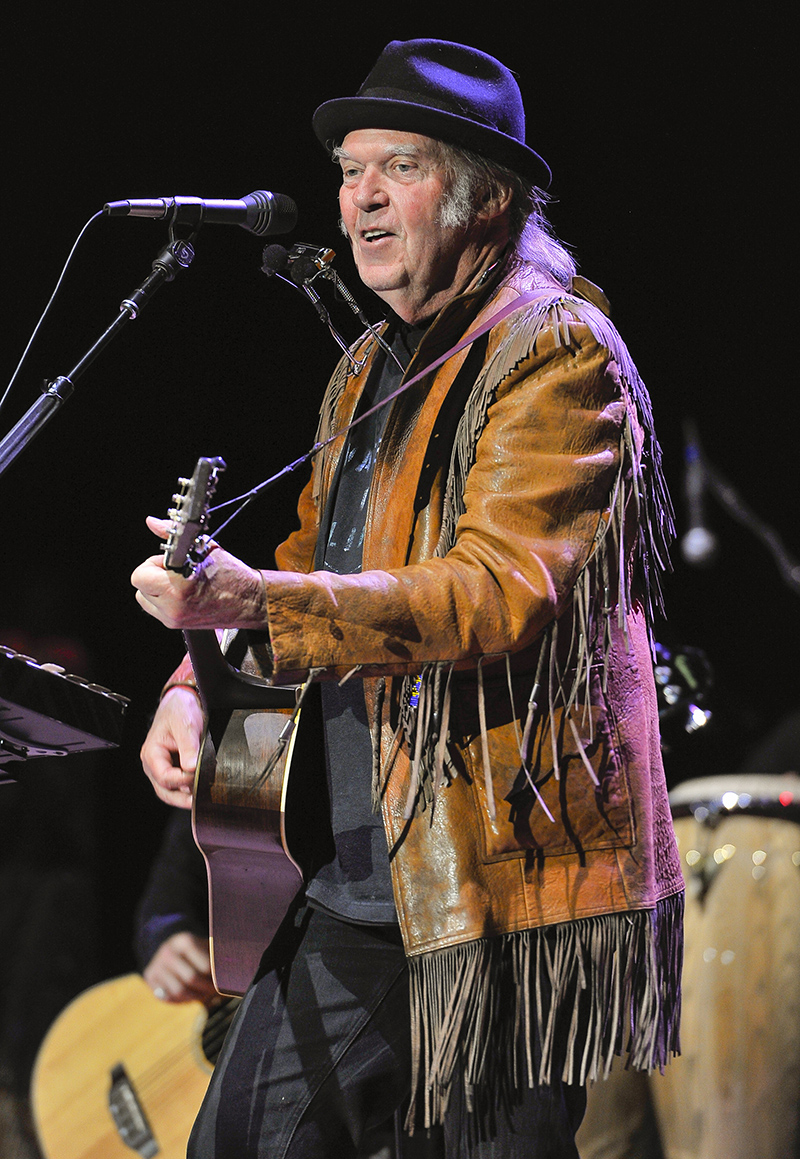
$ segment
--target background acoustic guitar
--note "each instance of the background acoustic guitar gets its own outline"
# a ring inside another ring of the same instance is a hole
[[[223,1040],[239,1000],[223,999],[210,1012],[199,1002],[167,1004],[157,999],[139,974],[131,974],[99,984],[78,996],[56,1019],[39,1049],[32,1077],[31,1102],[39,1144],[46,1159],[131,1159],[132,1152],[146,1159],[185,1159],[186,1145]]]

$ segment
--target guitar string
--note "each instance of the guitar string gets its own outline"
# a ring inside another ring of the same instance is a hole
[[[178,1072],[185,1067],[187,1051],[185,1043],[177,1043],[159,1058],[136,1074],[127,1074],[138,1097],[142,1100],[158,1091],[169,1078],[172,1072]],[[229,999],[207,1015],[198,1033],[196,1021],[191,1026],[189,1053],[194,1053],[193,1045],[197,1046],[201,1057],[194,1059],[199,1064],[205,1063],[213,1068],[214,1062],[207,1057],[204,1047],[206,1036],[206,1030],[211,1024],[214,1043],[218,1041],[221,1046],[239,1003],[239,999]],[[203,1016],[198,1012],[198,1019]]]
[[[193,1045],[200,1037],[194,1025],[190,1028],[188,1051],[186,1043],[176,1044],[138,1073],[127,1072],[138,1099],[145,1105],[151,1095],[157,1094],[170,1079],[172,1074],[180,1074],[185,1068],[188,1054],[198,1066],[209,1065],[202,1051],[198,1057]],[[147,1112],[146,1104],[143,1108]]]

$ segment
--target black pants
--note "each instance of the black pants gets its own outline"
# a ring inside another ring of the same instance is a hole
[[[389,1119],[408,1094],[411,1058],[408,1003],[408,973],[398,931],[391,927],[358,926],[337,920],[319,911],[303,908],[286,923],[267,954],[231,1028],[191,1136],[188,1159],[355,1159],[364,1131]],[[585,1107],[584,1089],[558,1085],[522,1091],[518,1104],[509,1110],[499,1110],[488,1139],[474,1141],[469,1117],[456,1100],[444,1126],[445,1155],[450,1159],[578,1159],[573,1139]]]

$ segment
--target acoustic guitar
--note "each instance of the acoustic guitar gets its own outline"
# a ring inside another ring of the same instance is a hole
[[[181,1159],[223,1040],[239,1000],[227,998],[209,1012],[200,1002],[166,1004],[156,998],[140,975],[131,974],[96,985],[73,1000],[52,1024],[37,1054],[32,1079],[31,1102],[39,1144],[46,1159],[130,1159],[132,1152],[146,1158]]]
[[[308,874],[332,853],[318,686],[273,687],[263,677],[270,670],[266,636],[255,633],[236,633],[223,654],[215,631],[185,631],[184,635],[208,718],[194,785],[193,824],[195,839],[206,861],[209,888],[210,948],[214,981],[219,993],[242,996]],[[164,548],[165,567],[190,575],[203,559],[208,543],[206,532],[209,504],[225,462],[220,459],[200,458],[191,478],[181,479],[169,513],[172,527]]]

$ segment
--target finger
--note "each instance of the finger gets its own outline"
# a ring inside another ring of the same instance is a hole
[[[136,601],[142,609],[154,618],[159,618],[156,606],[141,590],[137,590],[135,594]]]
[[[184,988],[188,988],[194,982],[197,972],[193,965],[185,956],[180,948],[175,947],[175,952],[170,964],[172,975],[172,987],[173,991],[177,986]]]
[[[172,736],[163,737],[156,734],[146,738],[141,750],[142,763],[147,775],[165,783],[167,788],[176,788],[181,784],[186,782],[188,777],[192,774],[194,768],[185,767],[181,764],[179,744]]]
[[[182,808],[191,807],[194,776],[191,771],[184,771],[175,765],[173,752],[149,742],[142,749],[141,757],[144,770],[151,782],[158,797],[166,803]]]
[[[145,521],[148,529],[161,539],[166,540],[170,533],[172,523],[169,519],[165,519],[153,516],[148,516]]]
[[[136,567],[131,576],[131,582],[134,587],[146,590],[154,590],[162,587],[170,578],[166,572],[163,555],[153,555],[145,560]]]
[[[194,1000],[207,1001],[215,996],[216,992],[211,975],[200,974],[188,967],[186,963],[166,957],[160,961],[152,963],[144,972],[145,979],[157,998],[162,1001],[170,1003],[178,1003]]]
[[[146,613],[169,629],[175,629],[181,626],[177,619],[172,615],[170,610],[172,605],[161,601],[162,593],[156,592],[146,593],[140,589],[135,592],[135,600]]]
[[[176,689],[172,695],[178,695],[185,699],[190,697],[193,702],[191,707],[194,711],[192,715],[179,718],[174,724],[174,738],[177,750],[173,756],[177,756],[179,770],[187,777],[193,777],[197,767],[202,736],[203,724],[202,713],[194,693],[184,689]]]
[[[153,783],[153,787],[157,797],[166,804],[172,807],[187,809],[191,809],[193,802],[193,795],[191,789],[182,789],[177,791],[173,791],[162,789],[157,783]]]
[[[154,790],[158,798],[166,804],[175,807],[185,809],[191,808],[193,800],[192,788],[187,785],[182,785],[176,789],[172,789],[167,787],[155,779],[151,778],[151,782]]]
[[[165,972],[157,965],[150,964],[144,969],[143,976],[145,981],[159,1001],[169,1001],[169,994]]]
[[[189,965],[194,974],[206,977],[211,977],[211,961],[206,942],[189,933],[185,932],[175,937],[175,949]]]

